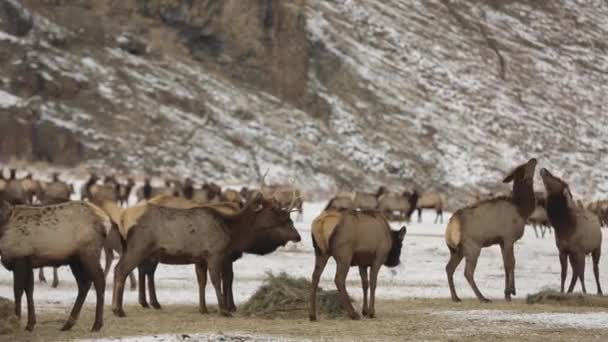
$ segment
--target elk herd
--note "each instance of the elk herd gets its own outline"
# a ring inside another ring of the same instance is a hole
[[[36,323],[33,294],[35,268],[40,268],[39,279],[45,281],[42,267],[54,267],[53,287],[58,285],[56,267],[69,266],[77,283],[77,298],[62,330],[69,330],[76,322],[89,289],[93,286],[96,293],[95,319],[92,330],[97,332],[103,325],[105,280],[116,252],[120,257],[113,276],[112,312],[120,318],[126,315],[123,301],[126,279],[130,277],[131,289],[138,287],[140,306],[162,309],[156,294],[155,274],[158,264],[193,265],[198,285],[200,314],[208,314],[205,293],[207,279],[212,283],[220,315],[229,316],[236,310],[233,293],[234,273],[233,264],[246,253],[261,255],[272,253],[289,242],[300,242],[301,238],[292,221],[291,212],[297,212],[296,220],[303,220],[303,194],[293,185],[266,185],[263,178],[259,189],[223,189],[215,183],[204,183],[198,188],[192,179],[178,180],[167,179],[162,186],[155,186],[149,177],[137,188],[134,180],[129,178],[122,182],[113,176],[99,177],[92,173],[76,195],[73,187],[54,173],[49,181],[35,180],[31,174],[19,179],[14,168],[7,179],[0,169],[0,258],[5,268],[12,271],[16,316],[21,316],[21,299],[25,291],[28,312],[26,330],[32,330]],[[574,200],[567,183],[543,167],[539,172],[546,191],[535,192],[533,186],[537,163],[537,159],[531,159],[507,174],[503,181],[513,185],[510,194],[480,200],[453,213],[446,226],[445,239],[450,255],[445,271],[452,300],[459,301],[452,275],[463,259],[465,278],[481,302],[489,301],[477,286],[474,275],[481,248],[499,244],[502,252],[505,277],[504,297],[508,301],[516,294],[514,245],[523,235],[527,223],[543,233],[551,226],[554,232],[561,268],[561,289],[563,293],[569,262],[573,273],[567,292],[572,292],[578,280],[585,293],[584,275],[585,256],[591,253],[598,294],[602,293],[599,278],[599,261],[601,253],[601,226],[608,224],[608,201],[593,202],[586,207]],[[440,193],[412,190],[393,191],[381,186],[375,193],[338,191],[312,223],[311,232],[315,260],[309,303],[309,319],[317,320],[317,290],[321,275],[329,259],[333,257],[337,266],[334,280],[342,305],[352,319],[359,319],[346,290],[346,278],[351,266],[358,266],[363,291],[362,316],[375,318],[375,296],[379,271],[382,266],[393,267],[399,265],[401,252],[407,229],[392,230],[388,221],[408,221],[415,211],[419,221],[423,209],[435,210],[435,223],[443,223],[444,198]],[[99,263],[102,249],[105,255],[105,267]],[[138,199],[136,205],[129,205],[129,197]],[[136,268],[138,272],[138,282],[132,273]]]

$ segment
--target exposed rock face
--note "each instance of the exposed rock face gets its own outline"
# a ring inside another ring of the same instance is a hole
[[[306,188],[337,188],[373,191],[381,183],[398,190],[418,185],[419,190],[438,190],[446,193],[449,205],[468,201],[466,194],[503,191],[498,183],[511,165],[536,156],[545,167],[563,170],[565,177],[581,195],[592,197],[608,193],[608,125],[606,97],[608,91],[608,46],[604,41],[608,33],[608,6],[571,0],[549,2],[472,0],[331,0],[120,0],[23,0],[31,14],[33,26],[24,36],[0,27],[0,90],[9,95],[0,97],[0,108],[40,95],[42,103],[33,109],[42,121],[66,128],[82,143],[89,166],[123,168],[135,173],[155,171],[204,180],[248,182],[257,179],[270,167],[269,180],[294,178]]]
[[[65,166],[74,166],[84,160],[84,150],[82,145],[70,130],[56,126],[50,122],[38,120],[34,114],[28,113],[28,109],[15,108],[9,111],[0,109],[0,162],[6,162],[12,157],[32,161],[42,161]]]
[[[23,6],[19,0],[0,0],[0,30],[4,31],[16,36],[24,36],[33,28],[33,19],[29,10]]]

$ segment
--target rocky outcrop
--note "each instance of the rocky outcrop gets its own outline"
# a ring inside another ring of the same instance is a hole
[[[29,10],[23,6],[19,0],[0,0],[0,30],[7,32],[10,34],[21,37],[29,33],[33,26],[33,17]]]
[[[74,166],[83,161],[84,157],[84,149],[82,145],[70,130],[57,126],[50,122],[38,120],[37,115],[28,109],[15,107],[10,109],[0,109],[0,161],[5,163],[14,158],[30,161],[41,161],[64,166]]]

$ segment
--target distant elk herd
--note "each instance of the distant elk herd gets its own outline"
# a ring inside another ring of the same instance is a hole
[[[155,186],[148,177],[137,189],[133,179],[119,180],[114,176],[99,177],[92,173],[79,191],[80,200],[71,200],[77,191],[54,172],[50,181],[37,180],[30,174],[20,179],[13,168],[7,177],[0,171],[0,258],[5,268],[13,272],[16,316],[21,317],[21,299],[25,291],[28,311],[26,330],[32,330],[36,322],[33,295],[34,280],[33,269],[39,268],[39,281],[46,281],[41,267],[54,267],[53,288],[58,285],[56,268],[65,265],[70,267],[77,283],[78,293],[72,310],[62,329],[67,331],[75,324],[91,285],[95,290],[97,299],[93,332],[102,328],[105,282],[116,252],[120,259],[114,270],[112,310],[116,316],[124,317],[123,297],[126,280],[129,276],[132,290],[138,286],[139,302],[143,307],[161,308],[156,292],[155,274],[158,264],[193,264],[199,289],[199,312],[207,314],[205,289],[208,278],[214,289],[220,315],[230,316],[236,309],[233,295],[234,263],[245,253],[265,255],[288,243],[302,241],[290,214],[295,211],[299,222],[303,217],[303,194],[293,185],[267,185],[263,179],[258,189],[223,189],[213,182],[198,186],[189,178],[182,181],[166,179],[162,186]],[[567,290],[571,292],[579,280],[585,293],[584,273],[585,256],[591,253],[598,294],[602,292],[599,280],[599,261],[601,253],[601,225],[608,225],[608,201],[597,201],[584,206],[573,198],[568,184],[544,168],[539,171],[546,192],[534,192],[533,185],[537,161],[532,159],[507,174],[503,181],[513,185],[510,194],[482,199],[453,213],[446,226],[445,239],[450,255],[446,270],[451,299],[459,301],[452,274],[464,258],[465,278],[480,301],[489,301],[476,285],[474,274],[481,248],[499,244],[503,255],[505,278],[505,300],[516,294],[514,244],[523,236],[525,224],[530,224],[544,236],[549,227],[553,227],[561,268],[561,291],[565,290],[568,262],[572,269],[572,278]],[[359,319],[346,290],[346,277],[351,266],[358,266],[363,290],[362,316],[375,318],[375,294],[379,271],[382,266],[392,267],[399,266],[406,226],[392,231],[388,221],[408,221],[415,211],[420,222],[423,209],[435,210],[435,223],[443,223],[444,199],[438,192],[394,191],[381,187],[375,192],[337,192],[311,224],[311,232],[315,258],[309,307],[309,320],[317,320],[316,295],[321,275],[330,257],[337,263],[335,282],[343,306],[351,318]],[[105,267],[99,263],[102,249],[105,255]],[[138,199],[136,205],[128,205],[131,197]],[[138,282],[131,273],[138,268]]]

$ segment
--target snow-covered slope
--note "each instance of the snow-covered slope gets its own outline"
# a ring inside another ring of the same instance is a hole
[[[307,0],[304,10],[309,47],[303,51],[309,55],[306,88],[327,106],[323,117],[312,116],[312,106],[287,100],[256,83],[255,77],[243,79],[226,69],[225,64],[242,58],[226,52],[215,58],[195,58],[178,30],[150,18],[137,16],[129,22],[118,16],[100,17],[97,8],[27,4],[34,13],[34,29],[21,38],[4,31],[0,33],[3,67],[0,71],[0,108],[21,105],[36,109],[41,119],[72,130],[85,146],[88,165],[105,171],[113,167],[137,174],[156,172],[229,182],[252,182],[270,167],[270,179],[283,180],[294,177],[305,189],[352,188],[371,190],[380,184],[441,190],[460,203],[476,188],[495,188],[506,170],[534,155],[541,164],[567,176],[575,193],[586,198],[603,196],[608,191],[607,148],[608,45],[604,41],[608,33],[608,7],[604,2],[562,0],[543,5],[528,1],[370,0]],[[136,36],[147,42],[147,52],[134,55],[123,47]]]

